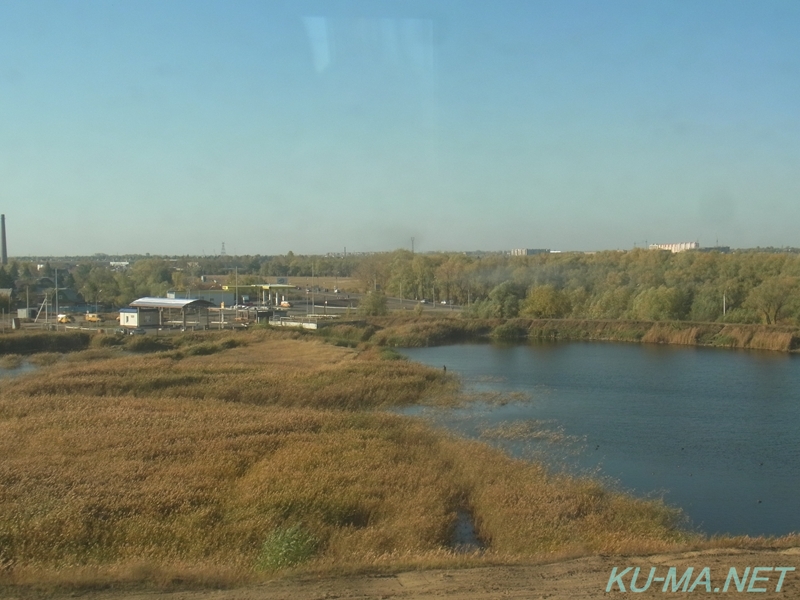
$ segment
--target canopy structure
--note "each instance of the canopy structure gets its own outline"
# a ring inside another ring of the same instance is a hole
[[[288,284],[257,284],[253,285],[223,285],[222,289],[226,291],[236,291],[236,304],[239,304],[239,295],[244,293],[251,294],[260,294],[261,298],[260,300],[262,304],[273,304],[276,306],[280,305],[279,294],[291,290],[295,290],[296,286]]]
[[[208,308],[214,306],[213,302],[199,299],[178,299],[151,297],[143,297],[131,302],[130,306],[136,308],[167,309],[175,309],[184,310],[192,308]]]
[[[162,327],[165,323],[164,311],[167,311],[166,324],[179,325],[186,329],[187,324],[187,311],[197,316],[193,325],[202,326],[200,317],[205,315],[205,325],[207,329],[209,325],[208,308],[215,306],[212,302],[200,299],[179,299],[151,297],[142,297],[130,303],[130,308],[120,310],[121,324],[139,327],[145,325]],[[174,320],[171,313],[175,310],[180,311],[180,320]],[[128,313],[137,313],[131,317]]]

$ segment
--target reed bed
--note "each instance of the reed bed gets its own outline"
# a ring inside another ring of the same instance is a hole
[[[5,369],[11,370],[19,368],[23,363],[23,357],[17,354],[8,354],[0,356],[0,368]]]
[[[606,489],[596,481],[549,473],[543,466],[513,459],[500,451],[476,442],[453,440],[451,452],[456,456],[470,455],[470,461],[454,459],[456,476],[468,492],[467,504],[477,524],[479,533],[495,552],[508,555],[539,555],[551,553],[565,553],[570,554],[659,552],[683,547],[700,537],[681,529],[682,518],[680,512],[669,508],[659,501],[643,501]]]
[[[423,427],[389,415],[370,415],[302,409],[273,409],[214,401],[159,400],[128,397],[113,400],[74,396],[67,399],[44,396],[4,403],[3,463],[0,472],[4,489],[0,512],[2,559],[7,566],[64,567],[149,561],[155,564],[211,562],[239,571],[254,571],[260,562],[264,542],[274,530],[298,524],[314,537],[326,554],[349,560],[394,549],[431,549],[446,544],[453,493],[449,486],[435,484],[443,462],[432,449],[437,439]]]
[[[346,360],[339,363],[307,365],[296,359],[293,364],[284,364],[279,356],[273,363],[267,356],[263,365],[231,360],[218,360],[202,355],[180,360],[169,354],[163,353],[140,357],[122,356],[82,363],[64,361],[32,377],[16,379],[5,387],[7,393],[25,396],[131,396],[157,398],[211,399],[262,405],[349,409],[384,407],[418,402],[424,396],[430,398],[452,392],[455,383],[434,370],[406,361],[393,361],[392,368],[387,368],[386,362],[378,359]]]
[[[374,333],[367,338],[371,342],[381,345],[412,347],[420,347],[431,346],[468,341],[472,339],[487,337],[495,326],[503,322],[498,320],[459,319],[452,317],[396,317],[374,318],[367,322],[366,327],[371,327]]]

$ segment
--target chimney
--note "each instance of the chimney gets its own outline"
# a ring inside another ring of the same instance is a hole
[[[1,245],[0,256],[0,264],[5,265],[9,262],[8,261],[6,239],[5,216],[3,213],[0,217],[0,241]]]

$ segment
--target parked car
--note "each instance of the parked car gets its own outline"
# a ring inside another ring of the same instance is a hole
[[[137,328],[132,328],[127,331],[128,335],[144,335],[146,334],[146,330],[140,327],[135,327]]]

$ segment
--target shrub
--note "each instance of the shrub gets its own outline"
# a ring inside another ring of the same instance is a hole
[[[117,335],[112,335],[98,334],[93,336],[90,343],[90,347],[95,348],[99,348],[123,345],[125,339]]]
[[[406,357],[400,354],[392,348],[386,347],[382,347],[380,350],[380,355],[381,359],[388,360],[406,360]]]
[[[132,352],[154,352],[169,349],[170,345],[164,340],[158,338],[146,336],[132,336],[126,341],[125,348]]]
[[[379,316],[388,314],[388,304],[386,296],[382,293],[378,292],[371,292],[363,296],[359,304],[358,310],[360,314],[368,316]]]
[[[219,345],[211,343],[203,343],[201,344],[197,344],[190,346],[184,350],[184,354],[188,356],[196,355],[194,356],[210,355],[221,351],[223,348]]]
[[[523,338],[527,336],[527,330],[520,324],[512,322],[508,322],[498,326],[492,331],[492,337],[501,340],[514,340]]]
[[[315,553],[319,545],[318,540],[298,524],[287,528],[280,528],[273,531],[264,542],[256,565],[259,570],[275,570],[300,564],[310,559]]]

